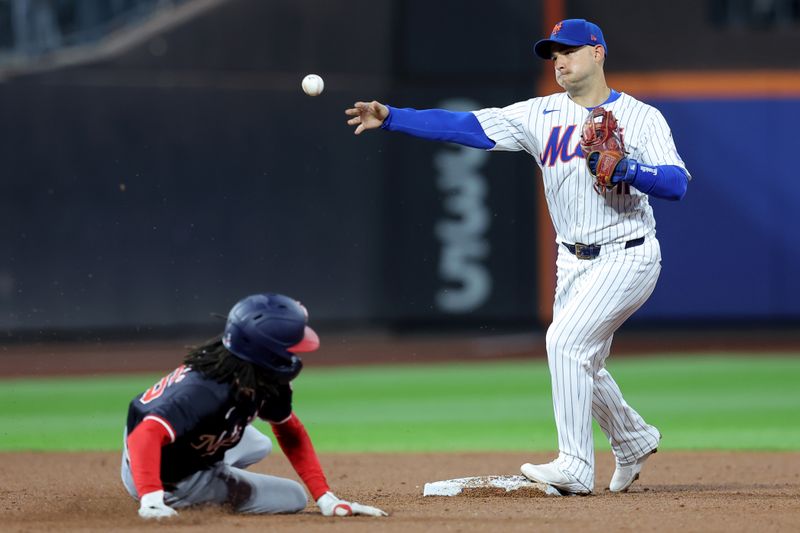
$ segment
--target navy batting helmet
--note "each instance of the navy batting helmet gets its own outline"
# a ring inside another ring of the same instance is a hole
[[[248,296],[235,304],[229,313],[222,340],[225,348],[237,357],[267,370],[275,376],[279,382],[287,383],[296,377],[302,369],[302,361],[294,353],[315,351],[319,346],[319,337],[308,325],[308,313],[304,306],[292,298],[278,294],[267,293]]]

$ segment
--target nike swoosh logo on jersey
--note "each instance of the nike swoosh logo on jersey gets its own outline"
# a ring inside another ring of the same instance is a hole
[[[560,110],[556,109],[551,109],[553,110],[543,110],[542,114],[545,115],[549,114],[550,113],[557,112]]]

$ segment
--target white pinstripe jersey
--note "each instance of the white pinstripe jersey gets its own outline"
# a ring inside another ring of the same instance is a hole
[[[565,92],[516,103],[504,108],[488,108],[474,112],[487,136],[497,144],[492,150],[517,151],[523,150],[532,155],[542,169],[546,199],[558,242],[600,244],[632,240],[655,232],[655,220],[646,194],[624,184],[599,195],[593,188],[595,179],[588,170],[580,148],[581,127],[590,111],[575,102]],[[619,97],[602,105],[612,111],[622,129],[627,155],[645,165],[674,165],[686,169],[678,154],[668,125],[659,110],[620,92]]]

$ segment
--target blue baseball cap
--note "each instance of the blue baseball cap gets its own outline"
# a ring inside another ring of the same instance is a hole
[[[544,59],[551,59],[551,48],[554,43],[568,46],[599,45],[603,46],[608,56],[608,49],[601,30],[596,24],[589,22],[584,19],[568,19],[557,23],[553,28],[549,39],[544,39],[537,42],[534,47],[534,51],[537,56]]]

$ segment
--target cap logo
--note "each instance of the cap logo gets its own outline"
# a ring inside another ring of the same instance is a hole
[[[561,31],[563,22],[558,22],[553,28],[551,34],[554,35]]]
[[[593,34],[590,34],[590,39],[595,42],[597,41],[597,37]]]

